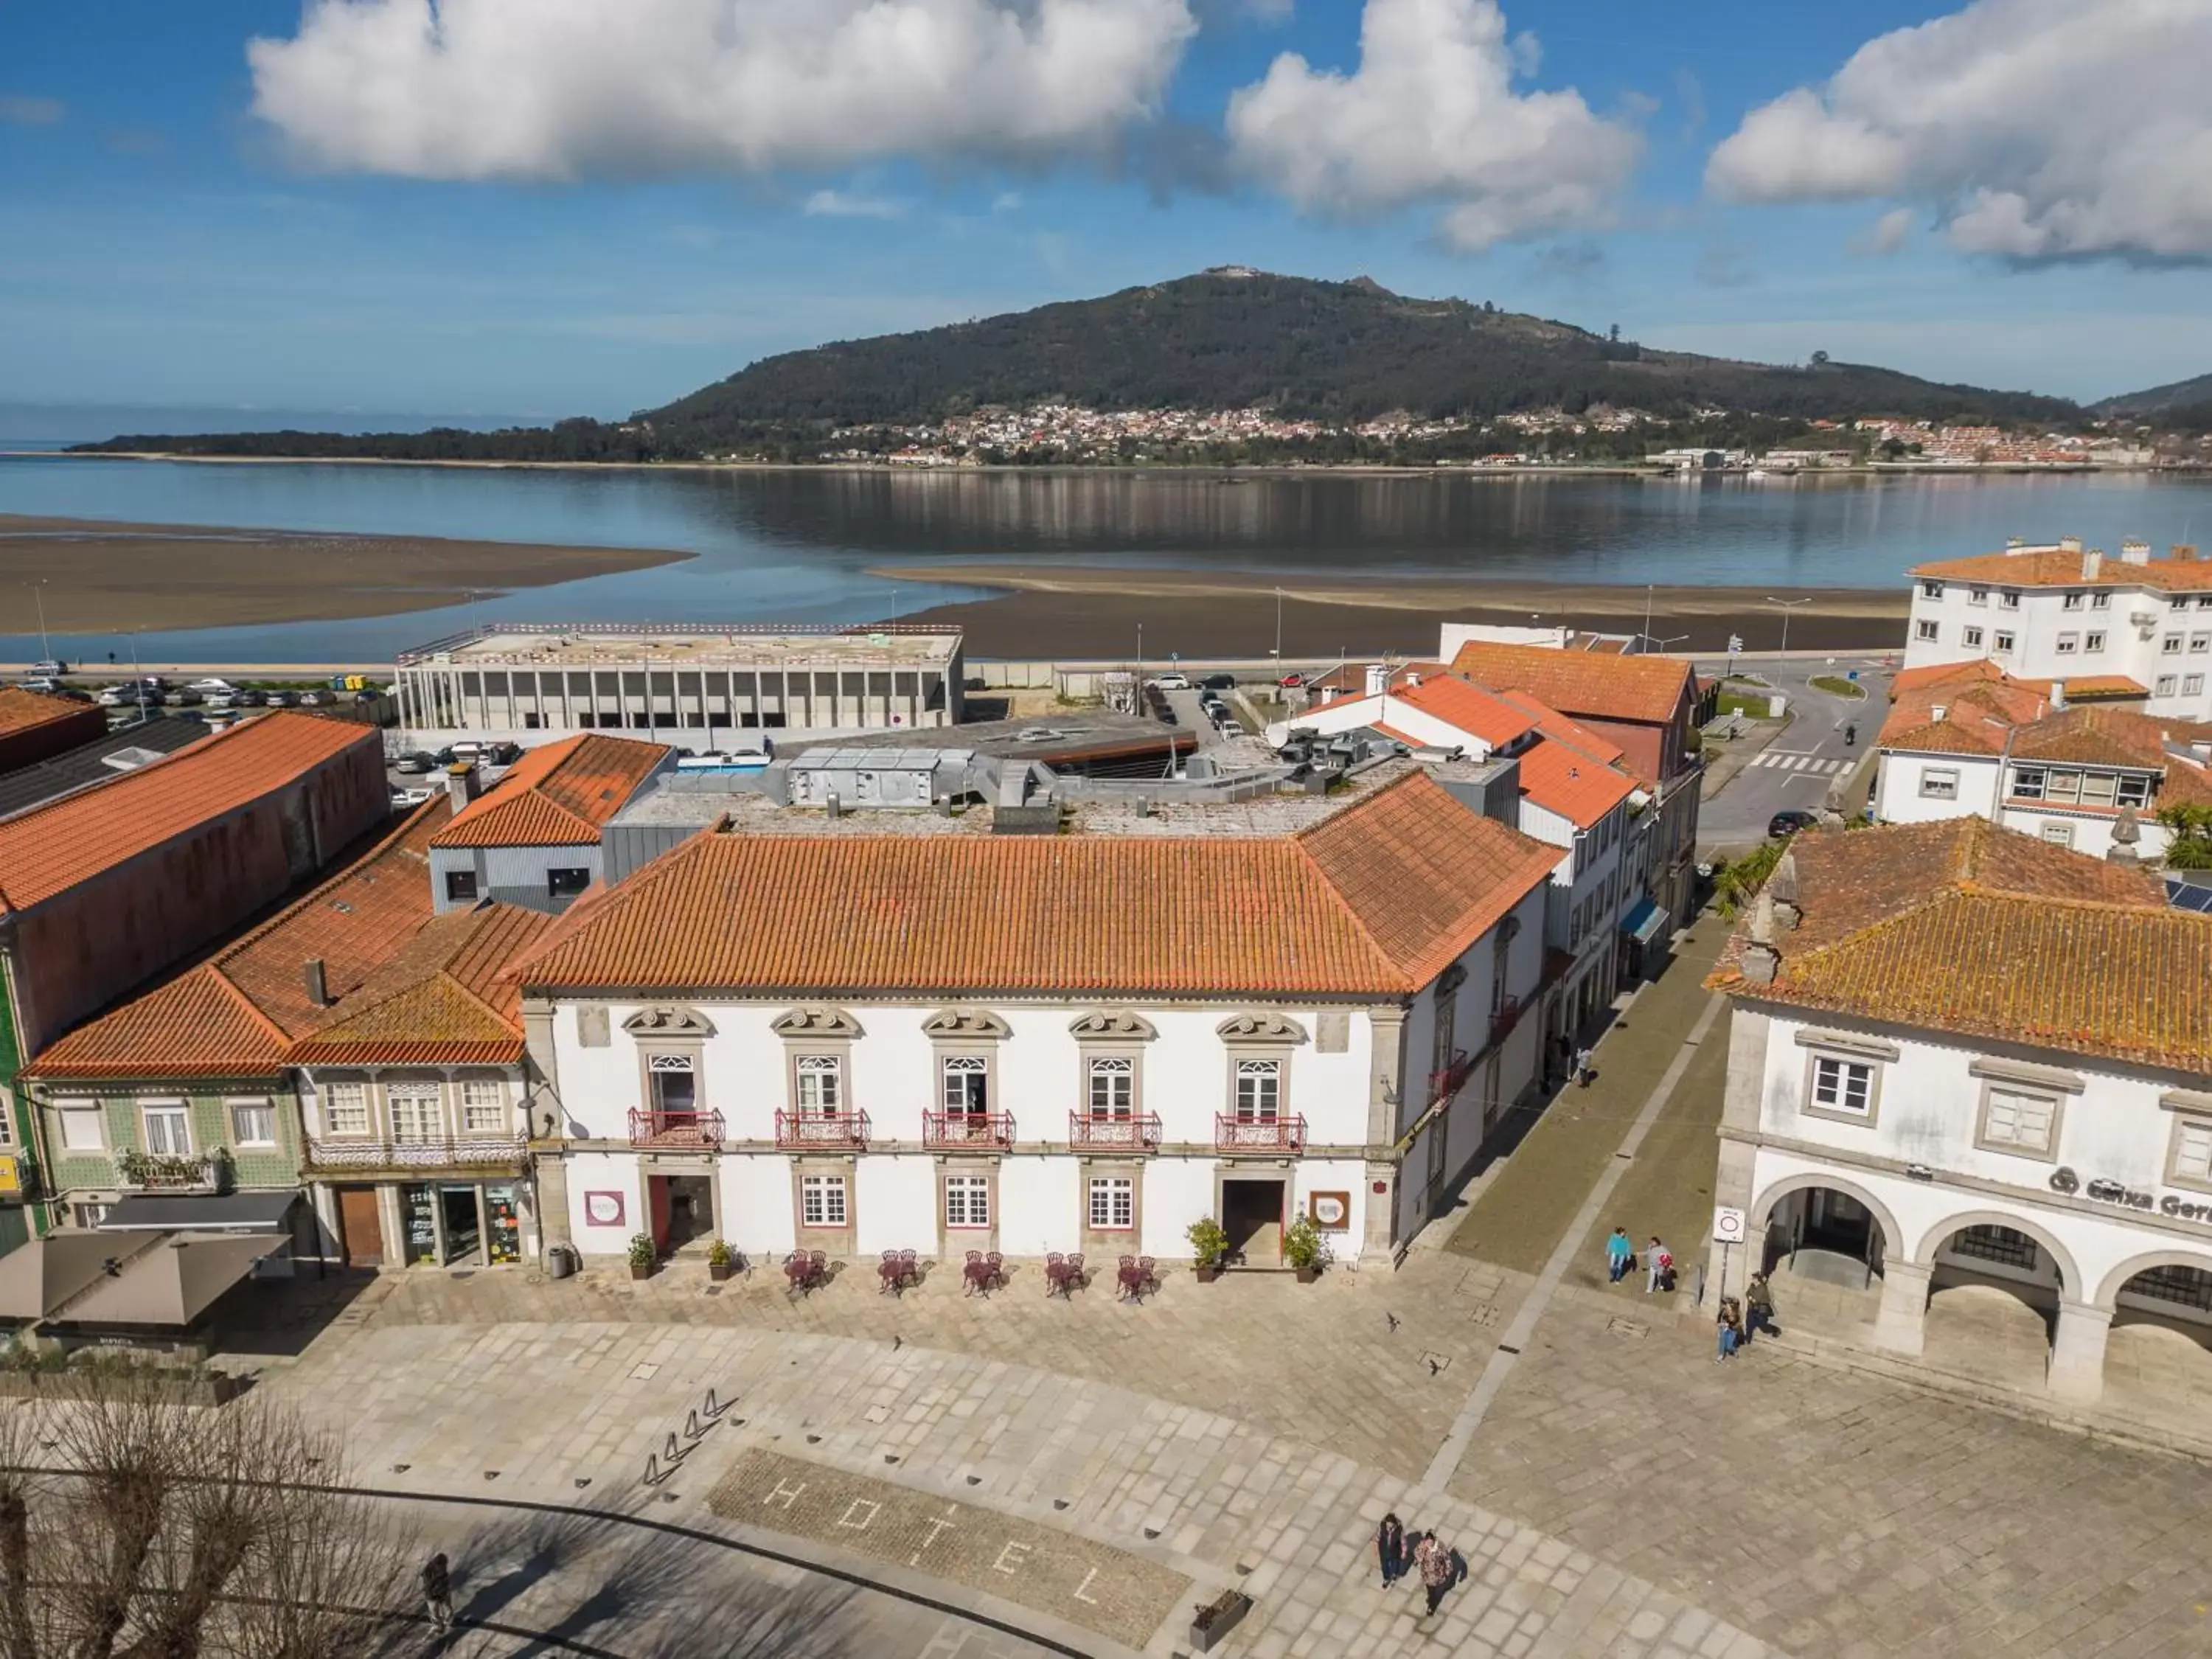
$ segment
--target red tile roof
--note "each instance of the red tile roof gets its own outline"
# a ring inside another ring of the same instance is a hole
[[[529,988],[768,990],[825,994],[896,990],[925,994],[1152,993],[1215,999],[1272,994],[1402,995],[1424,985],[1547,878],[1559,854],[1466,808],[1418,772],[1297,835],[1271,838],[792,836],[703,833],[614,890],[579,902],[520,972]]]
[[[459,812],[434,843],[440,847],[536,846],[596,843],[603,827],[671,752],[668,745],[586,733],[531,750],[484,794]]]
[[[1414,684],[1401,680],[1393,686],[1389,696],[1475,737],[1492,749],[1507,745],[1530,733],[1535,723],[1527,712],[1492,692],[1448,674],[1421,678]]]
[[[1612,765],[1624,760],[1626,751],[1608,738],[1565,715],[1522,691],[1509,690],[1498,693],[1501,699],[1528,714],[1535,722],[1536,729],[1546,736],[1565,743],[1594,758]]]
[[[0,913],[25,910],[192,829],[248,805],[355,745],[380,746],[380,734],[358,723],[307,713],[279,711],[260,715],[114,779],[0,823]]]
[[[1661,724],[1673,719],[1680,707],[1696,701],[1692,665],[1684,659],[1656,654],[1620,655],[1472,641],[1462,647],[1452,663],[1452,671],[1480,685],[1499,690],[1520,690],[1571,716]]]
[[[1622,771],[1578,751],[1563,742],[1546,738],[1520,755],[1520,791],[1535,804],[1586,830],[1595,825],[1638,789],[1637,781]]]
[[[66,720],[80,719],[87,711],[87,704],[11,686],[0,688],[0,737]]]
[[[1989,553],[1913,566],[1908,574],[1915,577],[1948,580],[2003,587],[2143,587],[2168,591],[2212,591],[2212,560],[2160,558],[2133,565],[2107,553],[2095,578],[2084,577],[2082,552],[2043,550],[2032,551]]]

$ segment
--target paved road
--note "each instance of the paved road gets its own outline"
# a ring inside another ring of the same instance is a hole
[[[1877,658],[1838,657],[1832,663],[1793,659],[1786,663],[1739,659],[1739,672],[1757,672],[1784,691],[1796,716],[1768,750],[1700,805],[1699,842],[1706,847],[1745,848],[1763,840],[1771,815],[1787,807],[1816,811],[1838,778],[1848,778],[1869,753],[1886,706],[1887,673]],[[1869,691],[1864,700],[1848,700],[1811,687],[1808,682],[1815,676],[1845,676],[1855,670]],[[1699,663],[1699,672],[1711,675],[1725,669],[1724,662]],[[1857,744],[1846,744],[1844,728],[1856,724]]]

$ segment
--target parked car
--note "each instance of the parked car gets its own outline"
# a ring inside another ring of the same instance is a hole
[[[1302,672],[1293,672],[1282,675],[1277,683],[1279,688],[1285,689],[1302,689],[1307,683],[1308,677]]]
[[[199,692],[204,695],[215,692],[225,692],[233,690],[231,683],[220,678],[210,677],[191,682],[188,689]]]
[[[272,708],[287,708],[294,706],[297,701],[297,695],[292,691],[283,690],[275,690],[265,693],[266,706]]]
[[[98,694],[97,701],[100,706],[110,708],[136,705],[138,694],[136,687],[120,685],[111,685],[105,688]]]
[[[1192,684],[1188,677],[1179,672],[1170,672],[1156,677],[1152,683],[1164,691],[1175,690],[1186,690],[1191,689]]]
[[[328,706],[332,701],[331,695],[323,691],[311,689],[301,691],[297,696],[298,706],[304,708],[313,708]]]
[[[421,775],[429,773],[436,763],[434,757],[427,752],[418,750],[402,755],[393,763],[392,770],[404,775]]]
[[[268,701],[267,694],[253,689],[241,689],[232,693],[232,701],[237,708],[253,708],[265,706]]]
[[[49,677],[38,677],[27,678],[15,683],[17,690],[51,695],[58,694],[62,689],[60,682]]]
[[[64,676],[70,672],[69,665],[64,659],[46,659],[34,662],[29,665],[28,673],[33,677],[52,678]]]
[[[1205,690],[1224,690],[1236,687],[1237,681],[1233,674],[1224,672],[1206,675],[1199,683]]]
[[[204,701],[204,694],[190,686],[167,691],[161,699],[165,705],[172,707],[187,707],[199,705]]]
[[[1784,809],[1773,814],[1768,824],[1767,834],[1771,838],[1785,839],[1802,830],[1815,827],[1819,821],[1816,814],[1802,809]]]
[[[414,787],[403,788],[394,788],[391,793],[391,805],[395,811],[410,809],[432,799],[438,793],[434,788],[427,787]]]

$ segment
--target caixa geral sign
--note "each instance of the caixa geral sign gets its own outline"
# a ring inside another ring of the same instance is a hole
[[[2151,1192],[2133,1188],[2124,1183],[2100,1178],[2084,1182],[2072,1167],[2062,1166],[2051,1174],[2048,1183],[2052,1191],[2069,1196],[2079,1195],[2090,1200],[2130,1209],[2194,1221],[2212,1222],[2212,1201],[2200,1201],[2170,1194],[2162,1198]]]

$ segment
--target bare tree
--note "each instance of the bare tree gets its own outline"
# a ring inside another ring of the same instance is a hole
[[[252,1396],[217,1409],[179,1405],[156,1379],[125,1372],[84,1374],[65,1395],[0,1407],[0,1659],[337,1659],[369,1650],[388,1616],[405,1606],[410,1581],[403,1541],[370,1499],[337,1489],[344,1474],[337,1439],[307,1427],[293,1413]]]

